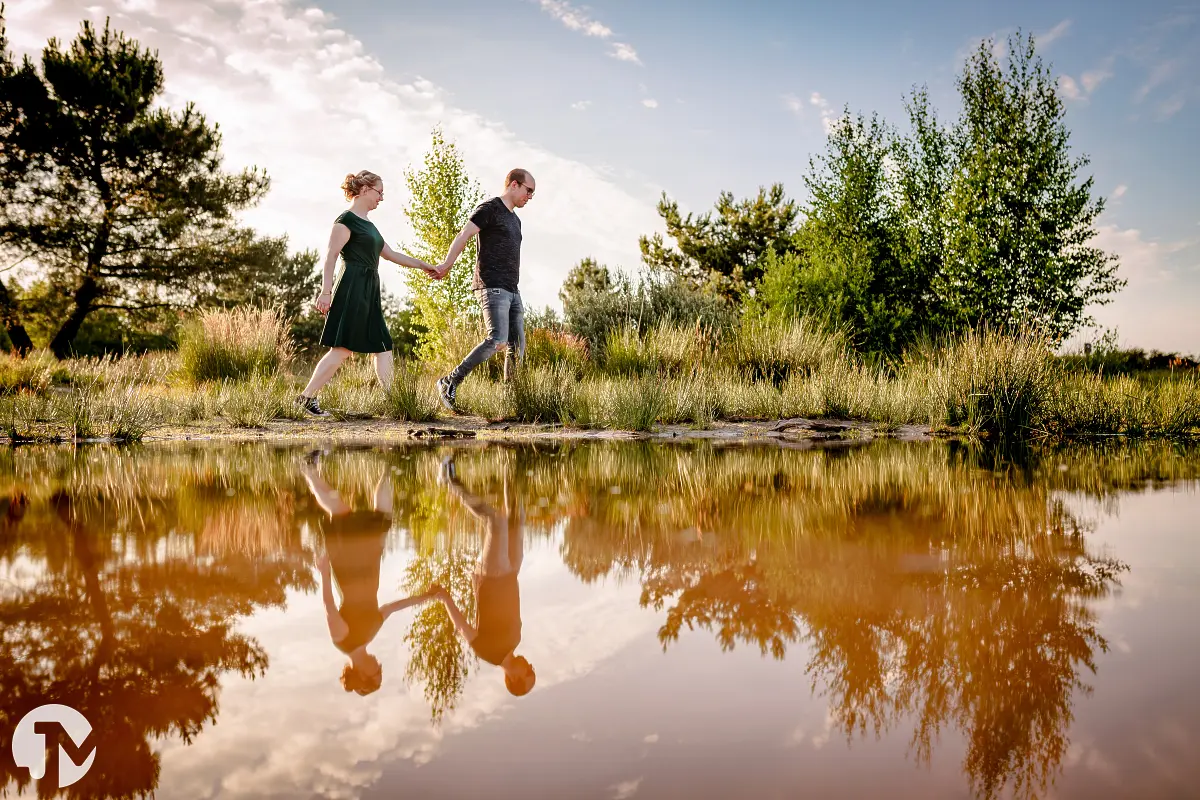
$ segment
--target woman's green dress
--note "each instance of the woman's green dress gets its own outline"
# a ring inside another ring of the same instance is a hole
[[[349,227],[350,237],[342,249],[343,269],[335,287],[320,341],[323,346],[344,348],[359,353],[391,352],[393,344],[382,310],[381,287],[378,267],[384,239],[373,223],[348,210],[338,216],[335,221]]]

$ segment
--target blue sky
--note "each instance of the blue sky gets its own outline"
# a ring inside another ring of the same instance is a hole
[[[523,292],[534,305],[553,304],[565,270],[584,255],[636,271],[638,235],[661,229],[653,205],[664,190],[687,210],[706,211],[722,189],[741,197],[778,180],[801,202],[808,159],[824,147],[823,118],[847,106],[904,125],[903,98],[914,85],[926,85],[944,118],[958,112],[953,77],[978,40],[1022,29],[1034,33],[1066,96],[1073,147],[1089,156],[1097,192],[1109,198],[1096,243],[1120,255],[1129,286],[1114,304],[1095,313],[1130,345],[1200,353],[1200,205],[1195,188],[1200,168],[1192,143],[1200,140],[1200,6],[1175,3],[991,2],[793,4],[602,0],[586,5],[561,0],[409,1],[387,7],[361,0],[297,3],[280,0],[99,0],[93,3],[22,0],[9,6],[10,34],[18,51],[39,48],[48,35],[73,36],[81,19],[112,16],[115,24],[160,51],[167,68],[168,104],[193,100],[224,129],[229,162],[262,164],[276,180],[271,197],[248,218],[266,230],[287,232],[296,246],[321,247],[342,201],[333,188],[347,171],[370,167],[390,180],[388,202],[375,215],[386,237],[397,242],[406,236],[401,171],[421,157],[432,124],[442,124],[490,195],[510,166],[525,165],[538,177],[538,197],[526,208]],[[384,281],[398,291],[401,277],[391,273]]]

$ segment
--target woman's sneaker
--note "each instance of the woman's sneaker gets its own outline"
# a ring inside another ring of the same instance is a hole
[[[439,398],[445,408],[452,412],[457,412],[456,403],[456,385],[450,380],[449,376],[445,376],[437,381],[437,387]]]
[[[309,415],[320,417],[326,417],[331,416],[330,412],[323,410],[320,406],[316,397],[307,397],[303,395],[299,395],[296,399],[297,404],[301,406]]]

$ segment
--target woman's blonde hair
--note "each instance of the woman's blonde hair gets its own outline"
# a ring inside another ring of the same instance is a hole
[[[363,170],[355,174],[347,174],[345,179],[341,187],[347,200],[351,200],[367,188],[373,186],[381,180],[380,176],[367,170]]]

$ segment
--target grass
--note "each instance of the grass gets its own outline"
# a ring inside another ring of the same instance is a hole
[[[241,379],[256,375],[272,375],[288,365],[292,359],[293,349],[288,333],[288,322],[278,309],[241,308],[230,310],[213,309],[201,312],[197,319],[185,325],[180,333],[178,356],[181,374],[194,384],[212,380]]]
[[[754,321],[720,332],[697,325],[614,332],[595,353],[570,334],[537,329],[529,332],[527,358],[512,383],[501,380],[501,356],[471,374],[458,391],[463,412],[490,419],[641,431],[672,423],[706,427],[717,421],[764,420],[798,417],[859,420],[886,430],[909,423],[1011,442],[1042,436],[1063,439],[1107,435],[1180,438],[1200,433],[1200,377],[1194,370],[1152,380],[1085,372],[1054,357],[1046,343],[1028,332],[973,331],[957,339],[925,343],[892,367],[865,363],[850,352],[844,334],[806,320],[792,322]],[[178,353],[61,361],[42,351],[25,358],[0,354],[0,428],[13,440],[65,440],[107,437],[133,441],[166,424],[262,428],[272,421],[304,418],[293,401],[308,378],[309,365],[295,363],[279,313],[269,310],[208,311],[186,330]],[[393,383],[382,391],[370,357],[352,357],[321,392],[321,403],[339,419],[387,418],[407,422],[434,422],[443,416],[433,384],[461,353],[446,352],[427,362],[397,360]],[[473,346],[480,332],[465,329],[453,341],[463,354]]]

